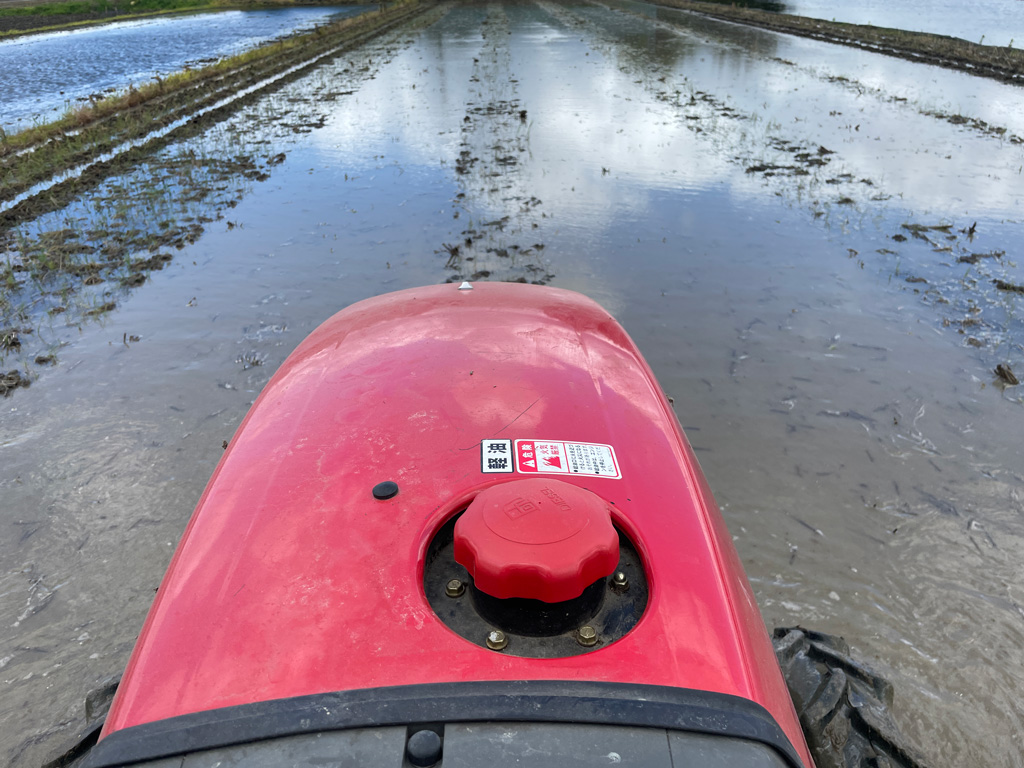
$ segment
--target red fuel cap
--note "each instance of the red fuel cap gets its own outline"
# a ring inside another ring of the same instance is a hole
[[[579,597],[587,586],[614,572],[619,560],[618,536],[612,524],[609,505],[592,492],[558,480],[537,478],[512,481],[489,488],[478,495],[456,523],[454,534],[454,558],[468,570],[478,590],[497,598],[531,598],[550,603],[561,602]]]

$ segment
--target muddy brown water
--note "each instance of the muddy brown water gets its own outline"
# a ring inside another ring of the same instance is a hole
[[[33,381],[0,401],[0,711],[3,753],[14,766],[37,765],[69,736],[86,691],[123,668],[172,550],[227,440],[272,372],[304,336],[334,312],[362,298],[405,287],[452,280],[525,279],[582,291],[614,313],[638,343],[670,396],[723,510],[769,626],[799,624],[842,635],[897,685],[897,720],[935,765],[1023,766],[1024,546],[1020,392],[1000,387],[992,370],[1000,362],[1024,372],[1019,294],[996,289],[995,278],[1020,285],[1021,211],[1024,120],[1019,90],[928,67],[632,4],[613,7],[540,3],[445,6],[431,18],[347,54],[59,211],[19,227],[3,258],[17,263],[19,245],[68,228],[79,233],[196,225],[197,236],[142,285],[40,285],[20,307],[23,348],[6,351],[3,370],[19,365]],[[202,159],[243,157],[263,163],[264,174],[204,176]],[[56,364],[31,364],[41,349],[55,356]],[[192,195],[196,183],[217,188],[216,194]]]

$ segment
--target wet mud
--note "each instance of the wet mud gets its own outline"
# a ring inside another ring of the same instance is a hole
[[[454,243],[442,243],[438,253],[446,257],[447,282],[490,280],[543,284],[554,278],[543,256],[545,246],[537,233],[541,221],[547,217],[542,199],[524,192],[530,184],[519,176],[519,165],[529,160],[529,115],[518,95],[518,76],[512,64],[507,38],[512,33],[507,15],[493,13],[480,22],[481,49],[474,58],[470,78],[470,95],[460,127],[459,153],[454,166],[460,189],[452,201],[452,219],[465,223]],[[482,202],[492,210],[508,212],[489,220],[473,220],[473,208]]]
[[[14,765],[39,765],[82,723],[84,694],[122,669],[170,554],[222,450],[261,387],[299,340],[335,311],[361,298],[412,285],[467,280],[511,280],[552,284],[590,294],[625,324],[671,398],[721,505],[769,626],[806,626],[840,635],[896,685],[900,729],[937,765],[1020,766],[1024,631],[1019,562],[1024,555],[1024,464],[1017,445],[1022,412],[1021,230],[1023,118],[1011,108],[1013,87],[909,62],[636,3],[609,5],[541,3],[439,5],[155,145],[6,226],[0,260],[0,380],[7,389],[0,421],[0,565],[2,715],[9,724],[1,749]]]

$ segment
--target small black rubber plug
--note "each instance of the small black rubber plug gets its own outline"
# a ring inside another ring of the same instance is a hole
[[[434,765],[441,759],[442,743],[440,736],[433,731],[427,729],[414,732],[407,742],[407,756],[410,763],[418,768],[427,768]]]
[[[397,495],[399,488],[396,482],[390,481],[384,481],[374,486],[372,490],[373,497],[378,500],[387,500]]]

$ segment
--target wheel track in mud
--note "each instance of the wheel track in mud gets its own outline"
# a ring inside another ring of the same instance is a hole
[[[442,243],[438,253],[448,255],[447,268],[453,271],[447,282],[467,280],[493,280],[545,284],[554,277],[541,255],[545,246],[532,231],[538,229],[537,217],[546,218],[540,199],[522,189],[519,168],[529,153],[529,113],[520,100],[517,76],[512,70],[508,39],[510,23],[503,7],[488,6],[488,13],[481,25],[482,46],[474,60],[469,98],[461,125],[460,154],[454,163],[457,180],[462,190],[453,201],[453,218],[469,220],[456,243]],[[468,216],[467,199],[485,201],[495,210],[509,212],[505,215],[474,224]]]

